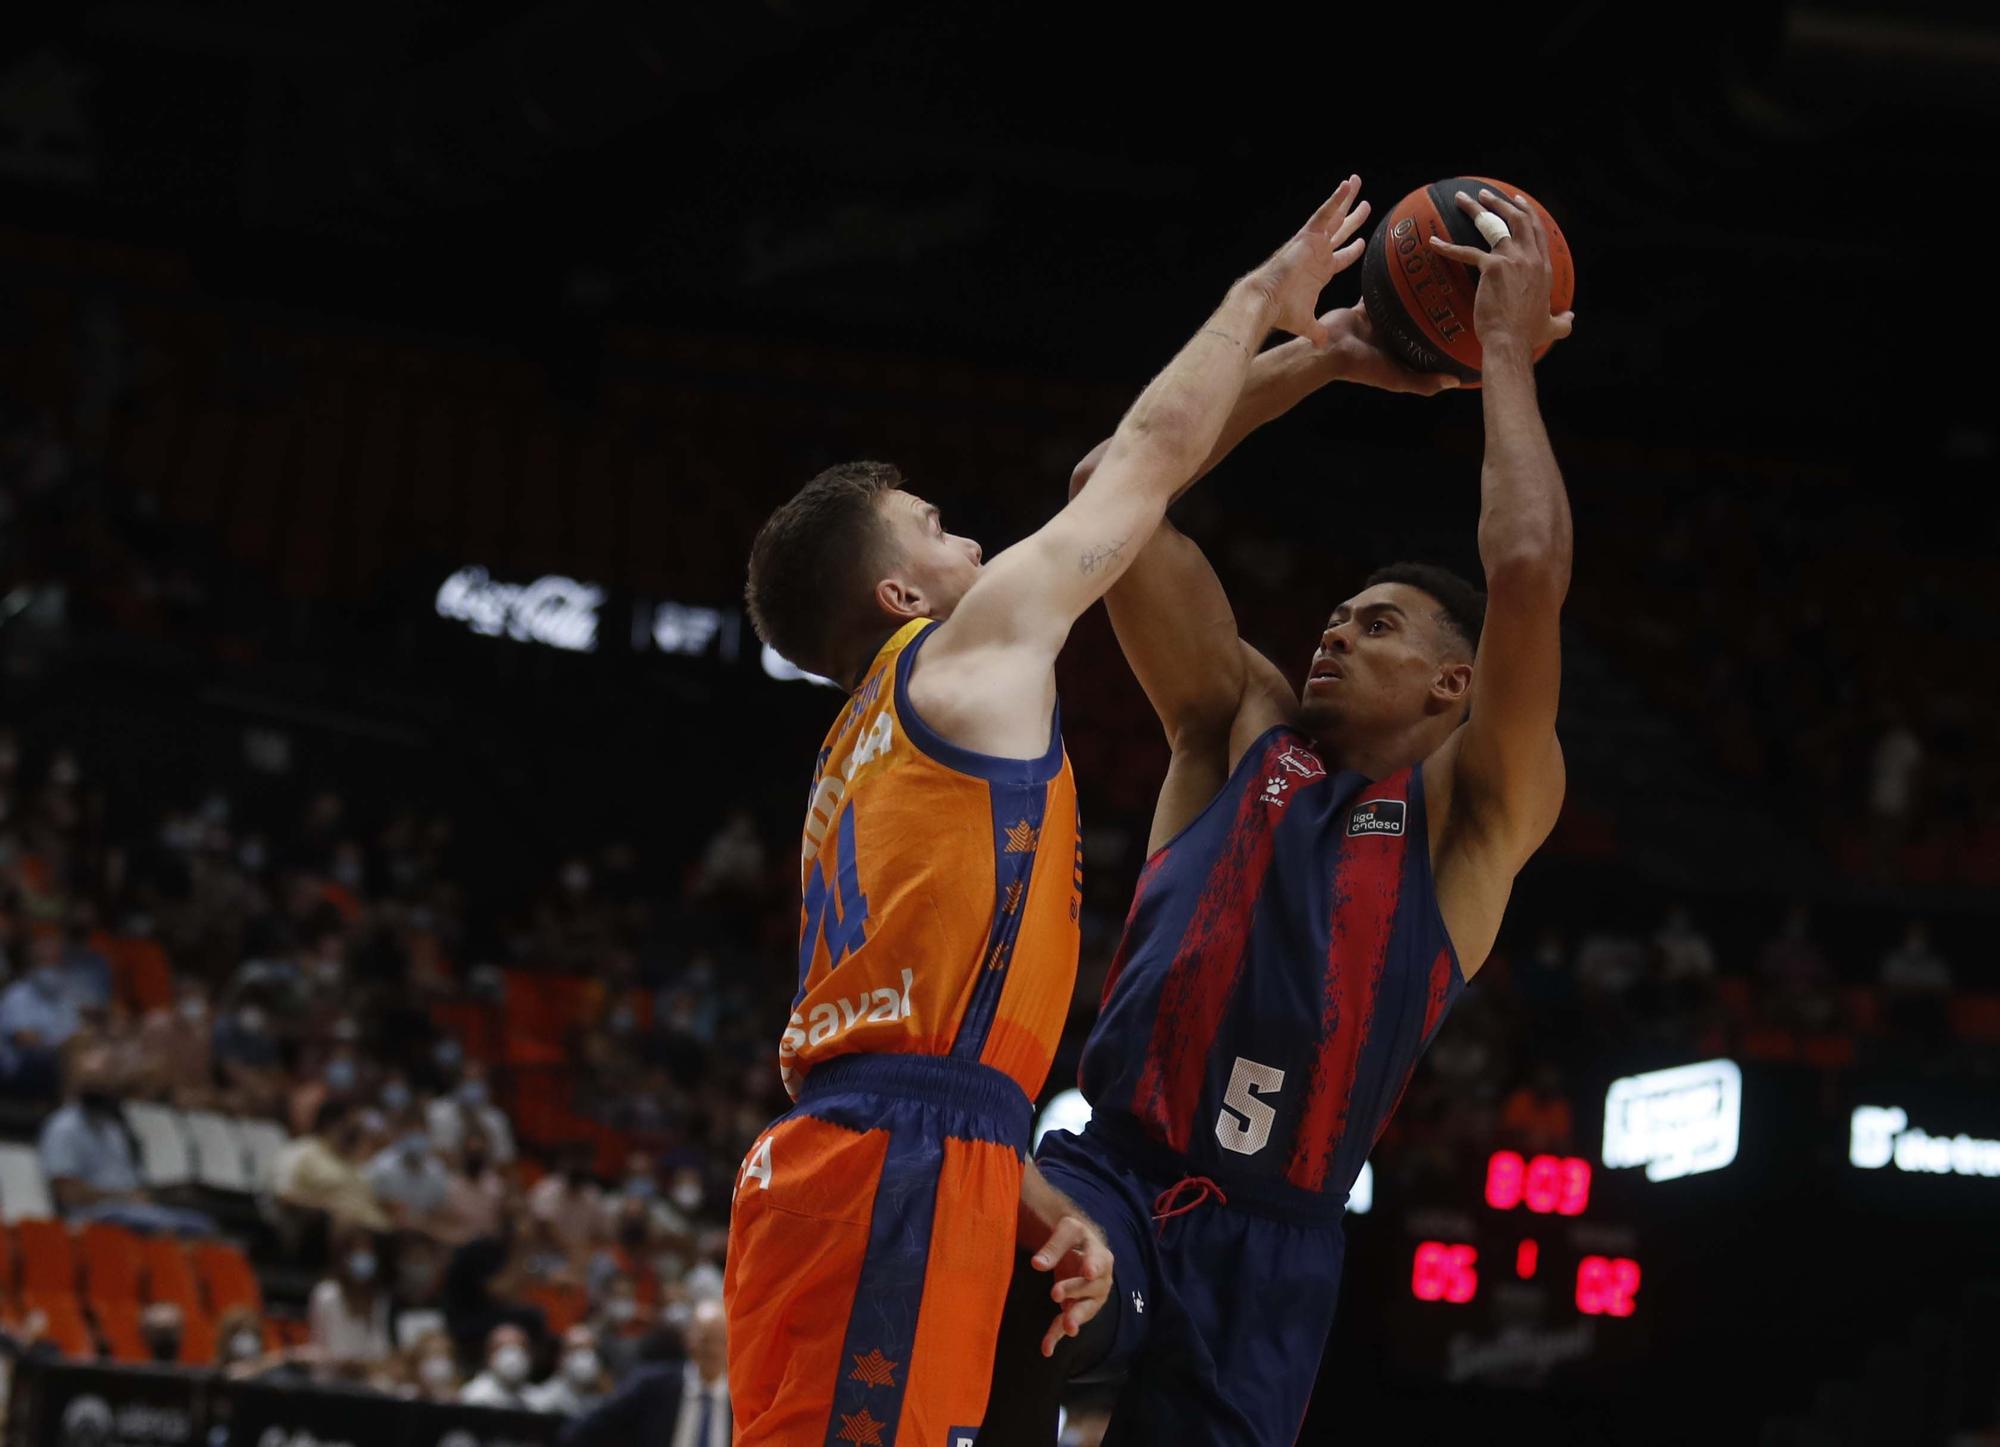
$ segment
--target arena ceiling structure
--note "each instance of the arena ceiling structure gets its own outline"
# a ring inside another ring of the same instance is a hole
[[[927,351],[974,350],[1065,375],[1120,376],[1155,364],[1183,319],[1336,176],[1359,169],[1381,205],[1433,176],[1471,169],[1519,178],[1561,217],[1579,257],[1579,313],[1592,358],[1567,384],[1608,397],[1673,372],[1718,426],[1839,428],[1861,402],[1903,408],[1924,452],[1991,448],[1965,404],[1959,303],[1926,304],[1958,196],[1992,176],[2000,42],[1989,8],[1943,1],[1683,6],[1643,18],[1604,2],[1473,11],[1415,27],[1404,14],[1294,7],[1184,17],[1123,7],[923,7],[886,0],[692,7],[591,3],[253,6],[96,0],[17,26],[0,61],[0,202],[62,226],[191,237],[207,284],[461,326],[587,326],[602,317],[876,341]]]

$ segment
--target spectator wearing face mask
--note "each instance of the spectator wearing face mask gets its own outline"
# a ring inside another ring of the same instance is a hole
[[[152,1200],[142,1185],[134,1145],[101,1067],[93,1063],[74,1071],[71,1098],[45,1122],[38,1143],[40,1163],[64,1218],[75,1222],[106,1221],[144,1232],[176,1232],[200,1235],[215,1234],[215,1220],[199,1211],[162,1205]]]
[[[264,1324],[256,1312],[246,1307],[235,1307],[223,1313],[217,1322],[216,1333],[218,1363],[227,1376],[237,1380],[258,1379],[268,1380],[303,1379],[306,1375],[292,1351],[284,1349],[273,1351],[267,1348]]]
[[[611,1279],[605,1286],[593,1319],[600,1353],[614,1380],[623,1380],[641,1360],[649,1356],[648,1338],[657,1332],[659,1326],[657,1309],[640,1302],[635,1282],[623,1276]]]
[[[281,1111],[290,1080],[284,1071],[270,1011],[255,1000],[239,1004],[219,1014],[211,1041],[216,1068],[241,1109],[250,1114],[275,1114]]]
[[[598,1352],[595,1334],[589,1325],[580,1324],[571,1328],[563,1336],[556,1370],[546,1382],[528,1388],[524,1394],[533,1410],[569,1417],[577,1417],[601,1403],[611,1393],[612,1381]]]
[[[204,985],[198,978],[184,976],[177,982],[174,1003],[148,1012],[139,1026],[135,1047],[137,1081],[147,1094],[166,1097],[181,1109],[208,1108],[214,1101],[211,1015]]]
[[[287,1143],[273,1162],[272,1192],[279,1200],[300,1210],[326,1212],[337,1230],[351,1227],[380,1232],[391,1224],[356,1160],[362,1138],[362,1125],[356,1113],[338,1100],[322,1104],[311,1133]]]
[[[407,1376],[410,1394],[420,1400],[441,1403],[458,1401],[462,1390],[456,1355],[451,1339],[445,1332],[439,1330],[426,1333],[416,1341],[407,1354]]]
[[[490,1160],[502,1166],[515,1160],[515,1145],[508,1119],[491,1098],[490,1080],[483,1062],[463,1061],[454,1089],[430,1102],[426,1110],[427,1124],[432,1140],[439,1150],[448,1154],[460,1149],[475,1124],[486,1140]]]
[[[502,1325],[494,1329],[488,1337],[485,1369],[464,1386],[458,1399],[465,1404],[533,1411],[527,1396],[531,1366],[528,1335],[518,1326]]]
[[[393,1338],[399,1347],[407,1348],[428,1335],[446,1330],[446,1317],[443,1307],[444,1247],[428,1236],[406,1233],[397,1239],[391,1297]]]
[[[0,1086],[21,1095],[53,1095],[58,1089],[60,1048],[81,1028],[80,1006],[68,987],[62,966],[60,939],[45,935],[34,938],[27,972],[0,993]]]
[[[588,1282],[592,1298],[602,1300],[614,1278],[633,1282],[641,1304],[657,1307],[660,1297],[660,1283],[654,1264],[655,1246],[659,1233],[645,1200],[628,1195],[615,1198],[618,1204],[609,1241],[601,1244],[591,1259]]]
[[[446,1200],[432,1221],[432,1235],[454,1246],[499,1232],[506,1193],[506,1181],[493,1161],[483,1132],[475,1127],[468,1130],[462,1150],[449,1160]]]
[[[431,1149],[427,1134],[419,1126],[410,1126],[367,1165],[364,1174],[376,1198],[400,1229],[425,1231],[446,1203],[450,1183],[448,1173]]]
[[[183,1347],[183,1318],[180,1306],[170,1302],[155,1302],[146,1306],[140,1314],[140,1330],[150,1361],[158,1365],[176,1365],[181,1363]]]
[[[373,1234],[347,1230],[334,1239],[333,1274],[317,1284],[310,1295],[308,1311],[312,1339],[323,1378],[355,1378],[387,1359],[392,1352],[389,1294],[380,1288],[380,1257]]]
[[[586,1259],[602,1222],[602,1192],[590,1173],[593,1156],[591,1148],[586,1145],[569,1149],[562,1168],[547,1175],[532,1188],[526,1201],[533,1220],[545,1225],[561,1248],[579,1263]]]

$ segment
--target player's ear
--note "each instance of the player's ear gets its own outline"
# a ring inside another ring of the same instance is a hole
[[[1461,707],[1468,702],[1472,682],[1473,666],[1467,661],[1446,661],[1440,665],[1432,686],[1433,696],[1448,707]]]
[[[913,618],[925,616],[923,595],[920,589],[905,580],[889,577],[877,582],[874,594],[877,604],[887,613],[894,617]]]

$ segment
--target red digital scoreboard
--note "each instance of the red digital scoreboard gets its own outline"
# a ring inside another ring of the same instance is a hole
[[[1483,1274],[1501,1273],[1503,1279],[1525,1281],[1544,1279],[1544,1272],[1561,1271],[1562,1285],[1577,1313],[1588,1316],[1630,1317],[1637,1310],[1643,1275],[1639,1261],[1632,1256],[1570,1250],[1545,1251],[1534,1217],[1581,1218],[1588,1209],[1593,1168],[1584,1158],[1498,1151],[1488,1159],[1483,1202],[1493,1212],[1514,1214],[1519,1226],[1511,1250],[1496,1258],[1490,1253],[1497,1234],[1490,1229],[1477,1232],[1490,1254],[1482,1259],[1481,1241],[1422,1239],[1414,1244],[1409,1281],[1410,1295],[1420,1302],[1467,1306],[1480,1298]],[[1553,1244],[1570,1245],[1571,1233],[1561,1233]]]
[[[1532,1387],[1553,1372],[1599,1371],[1644,1360],[1647,1339],[1646,1280],[1636,1232],[1628,1225],[1607,1218],[1594,1198],[1596,1167],[1582,1157],[1500,1150],[1483,1159],[1483,1177],[1459,1175],[1460,1206],[1433,1195],[1393,1210],[1402,1235],[1401,1256],[1381,1265],[1396,1274],[1382,1284],[1393,1291],[1392,1330],[1400,1354],[1411,1365],[1441,1372],[1447,1381]]]

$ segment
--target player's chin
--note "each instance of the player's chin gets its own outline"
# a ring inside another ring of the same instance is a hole
[[[1301,730],[1316,736],[1325,734],[1338,722],[1342,714],[1338,701],[1320,690],[1309,685],[1301,696],[1298,717]]]

